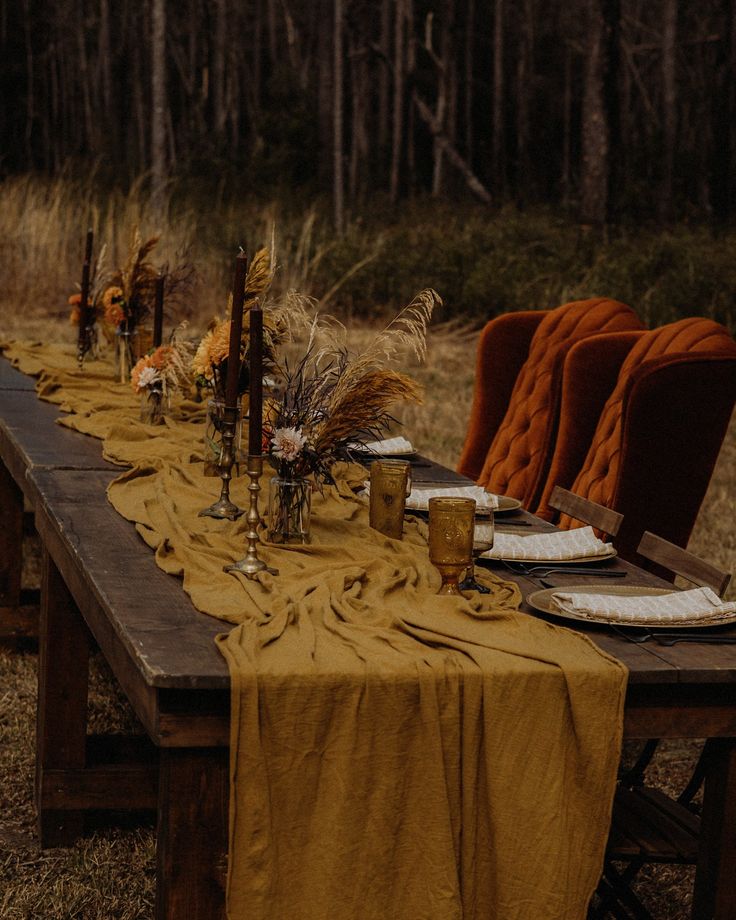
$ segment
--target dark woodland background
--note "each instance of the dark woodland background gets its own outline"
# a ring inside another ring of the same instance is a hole
[[[446,0],[440,3],[423,0],[185,0],[167,5],[163,0],[7,0],[1,5],[0,42],[3,59],[0,116],[4,140],[3,170],[59,170],[70,159],[98,159],[132,177],[152,167],[160,155],[168,172],[243,171],[257,184],[333,191],[340,170],[346,202],[363,205],[377,191],[395,201],[417,191],[452,195],[466,189],[483,201],[556,202],[579,198],[581,220],[595,222],[617,217],[730,216],[733,208],[734,78],[736,71],[736,5],[730,0]],[[163,113],[157,113],[149,85],[162,81]],[[152,138],[162,116],[162,138]]]
[[[402,298],[420,283],[437,285],[459,315],[554,304],[565,296],[597,292],[634,302],[643,296],[663,321],[684,311],[706,313],[733,326],[736,309],[731,226],[736,210],[736,0],[225,0],[0,0],[0,125],[3,141],[0,176],[92,177],[102,189],[143,183],[155,214],[183,205],[201,211],[217,201],[279,202],[283,213],[315,208],[336,242],[312,273],[318,297],[371,250],[375,275],[341,287],[350,305]]]

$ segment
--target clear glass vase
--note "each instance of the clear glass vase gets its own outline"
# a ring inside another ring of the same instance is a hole
[[[221,476],[221,461],[223,449],[223,442],[222,438],[225,425],[225,402],[223,398],[215,397],[207,402],[207,415],[204,439],[204,475],[209,476]],[[240,468],[243,458],[241,446],[242,420],[242,407],[240,397],[237,404],[235,435],[233,443],[234,461],[231,475],[236,476],[240,475]]]
[[[145,423],[153,425],[158,425],[163,424],[165,412],[165,401],[162,393],[158,390],[148,390],[141,395],[141,403],[140,420]]]
[[[117,329],[115,334],[116,336],[116,376],[120,383],[127,384],[130,380],[131,371],[137,359],[135,355],[137,352],[137,340],[138,334],[136,328],[132,331]]]
[[[268,520],[267,537],[271,542],[281,544],[304,544],[310,542],[310,525],[312,485],[310,481],[305,479],[284,479],[275,477],[270,480],[269,489]]]

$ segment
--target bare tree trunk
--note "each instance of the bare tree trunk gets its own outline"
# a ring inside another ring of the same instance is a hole
[[[661,220],[669,220],[672,216],[673,177],[676,139],[676,49],[677,17],[677,0],[664,0],[662,26],[662,99],[664,134],[663,169],[659,206],[659,215]]]
[[[719,91],[712,95],[712,122],[714,129],[714,140],[712,152],[711,178],[713,214],[717,223],[724,225],[736,210],[736,123],[736,91],[733,76],[736,71],[736,0],[728,0],[718,50]]]
[[[412,95],[414,106],[422,119],[442,145],[443,151],[449,162],[457,168],[464,177],[470,191],[486,204],[492,204],[492,199],[490,193],[475,174],[447,137],[441,131],[432,111],[425,101],[424,102],[415,90]]]
[[[24,134],[25,150],[26,159],[29,165],[33,162],[32,136],[33,132],[35,88],[34,61],[32,39],[32,27],[30,13],[30,0],[23,0],[23,15],[25,47],[27,90],[25,130]]]
[[[496,197],[500,197],[505,193],[506,179],[504,144],[504,48],[504,0],[495,0],[494,15],[493,52],[493,92],[492,115],[492,167]]]
[[[516,183],[518,196],[522,201],[527,197],[531,171],[529,151],[530,129],[530,108],[533,35],[533,13],[531,0],[525,0],[519,11],[521,18],[519,45],[517,60],[516,132],[517,136],[517,174]]]
[[[213,133],[218,143],[222,143],[226,121],[225,88],[225,71],[227,51],[227,17],[226,0],[215,0],[215,12],[212,69],[213,109]]]
[[[568,45],[565,51],[564,76],[563,107],[563,133],[561,175],[561,183],[562,199],[565,204],[569,201],[571,190],[571,140],[572,128],[571,124],[572,108],[572,51]]]
[[[333,87],[334,71],[332,37],[331,30],[323,27],[318,30],[317,47],[318,60],[317,77],[318,81],[317,93],[319,148],[325,154],[319,158],[318,168],[321,185],[325,188],[331,187],[334,180],[334,172],[331,166],[331,157],[327,155],[334,145],[334,125],[333,121],[334,91]],[[332,15],[332,0],[320,0],[321,21],[326,22],[328,15]]]
[[[112,93],[111,56],[110,23],[109,18],[109,0],[100,0],[100,15],[98,41],[99,78],[103,110],[109,118],[105,132],[107,149],[112,152],[117,150],[118,140],[118,126],[115,118]]]
[[[604,22],[601,4],[602,0],[587,0],[587,54],[585,64],[582,121],[581,222],[598,226],[605,225],[607,214],[608,161],[608,146],[609,142],[604,95],[604,83],[605,61]]]
[[[378,81],[378,141],[380,150],[384,156],[387,147],[389,135],[389,89],[390,71],[388,66],[390,51],[390,9],[389,0],[381,0],[380,36],[379,47],[381,54],[381,60],[379,64]]]
[[[84,118],[84,122],[82,134],[85,140],[84,146],[87,151],[96,151],[96,133],[94,120],[92,112],[91,86],[86,45],[86,34],[83,3],[79,11],[80,17],[76,31],[77,37],[77,51],[76,62],[81,84],[81,92]]]
[[[333,121],[334,132],[333,139],[333,182],[334,220],[336,231],[340,236],[344,231],[344,188],[343,165],[343,0],[334,0],[334,98]]]
[[[405,53],[404,46],[405,4],[404,0],[395,0],[394,42],[393,103],[393,125],[390,182],[390,196],[392,203],[398,202],[402,150],[403,150],[404,104],[405,81],[404,76]]]
[[[158,220],[163,217],[167,171],[166,142],[166,12],[166,0],[153,0],[152,7],[151,79],[152,93],[151,144],[151,210]]]
[[[277,17],[276,4],[277,0],[266,0],[267,4],[268,29],[270,61],[272,69],[277,65],[278,61],[277,26]]]
[[[474,81],[473,77],[474,55],[475,20],[475,0],[468,0],[467,5],[464,57],[464,99],[465,155],[468,163],[472,165],[474,150],[473,115],[474,93]]]

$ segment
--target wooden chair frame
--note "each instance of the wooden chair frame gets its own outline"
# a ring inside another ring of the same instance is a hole
[[[600,531],[612,537],[616,536],[623,521],[623,515],[594,501],[579,496],[566,489],[555,485],[549,500],[549,505],[556,510],[584,523],[592,525]]]
[[[599,920],[610,914],[618,920],[653,920],[629,886],[645,863],[662,863],[692,865],[697,861],[700,820],[693,801],[704,780],[709,762],[716,752],[719,740],[706,740],[690,780],[675,800],[658,789],[646,786],[644,775],[658,745],[658,739],[650,739],[644,746],[634,765],[620,778],[613,809],[612,834],[618,834],[619,848],[609,846],[598,891],[598,904],[589,911],[589,920]],[[722,597],[732,577],[692,553],[646,530],[637,548],[640,555],[699,586],[708,586]],[[643,842],[645,834],[649,842],[649,850],[628,856],[623,853],[624,842],[629,835],[637,843]],[[627,861],[623,872],[615,868],[615,862]],[[627,819],[632,831],[626,835]]]

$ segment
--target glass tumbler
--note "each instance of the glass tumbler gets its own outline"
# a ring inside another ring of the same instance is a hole
[[[472,565],[472,558],[476,502],[472,499],[445,497],[429,498],[429,560],[439,571],[443,581],[437,594],[463,596],[458,584],[459,579],[463,572]]]
[[[411,490],[410,465],[409,461],[393,460],[376,460],[371,464],[370,481],[369,522],[371,527],[394,539],[402,540],[404,514],[406,498]]]

